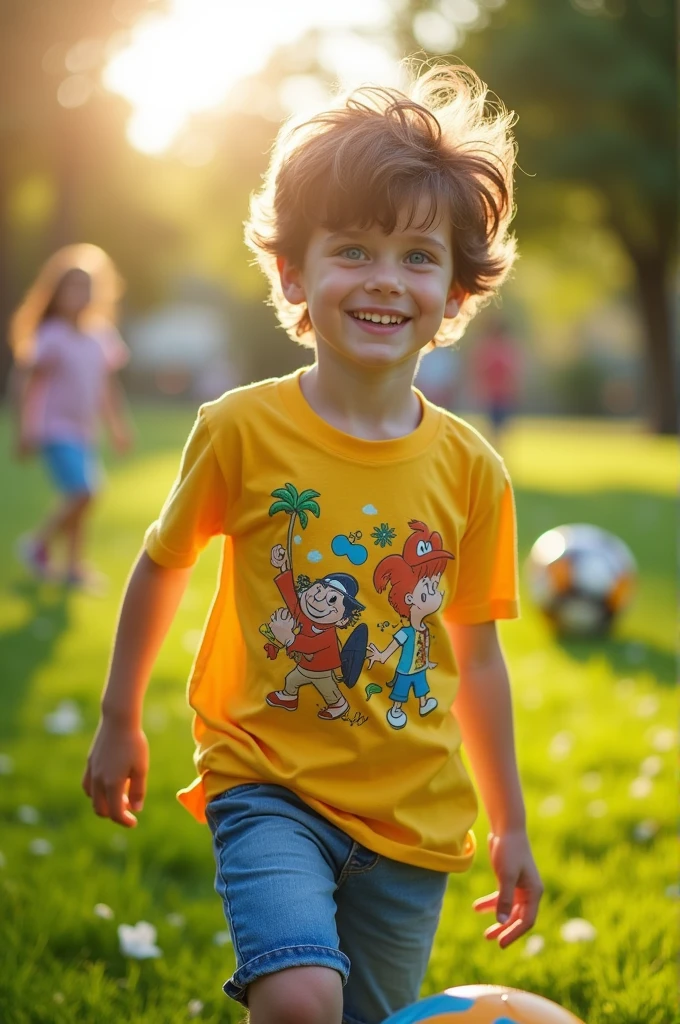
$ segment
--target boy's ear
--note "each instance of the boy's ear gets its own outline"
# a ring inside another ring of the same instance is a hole
[[[450,289],[447,298],[444,314],[444,318],[455,318],[458,314],[468,294],[459,284],[454,283]]]
[[[282,290],[285,298],[290,303],[294,305],[300,304],[306,301],[302,280],[302,272],[296,267],[284,256],[278,256],[276,261]]]

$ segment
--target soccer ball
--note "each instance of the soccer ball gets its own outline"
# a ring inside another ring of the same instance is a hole
[[[532,547],[527,563],[528,584],[532,598],[562,635],[586,637],[600,635],[608,630],[616,616],[629,604],[634,592],[636,576],[636,563],[631,551],[621,539],[598,527],[586,523],[558,526],[541,535]]]
[[[507,987],[487,985],[472,985],[452,988],[441,994],[426,998],[390,1017],[384,1024],[417,1024],[425,1021],[429,1024],[585,1024],[568,1011],[549,1000],[534,994]]]

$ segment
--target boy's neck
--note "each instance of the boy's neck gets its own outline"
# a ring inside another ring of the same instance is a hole
[[[332,426],[344,433],[366,440],[390,440],[408,435],[417,428],[422,417],[421,404],[412,387],[417,361],[416,357],[406,363],[383,370],[370,371],[335,358],[324,349],[318,352],[315,364],[301,376],[300,385],[305,399],[315,413]]]

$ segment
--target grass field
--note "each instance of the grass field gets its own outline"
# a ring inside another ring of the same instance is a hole
[[[199,564],[149,688],[145,718],[152,756],[148,798],[138,830],[127,833],[94,816],[79,787],[84,760],[94,726],[120,590],[147,523],[154,518],[176,470],[178,451],[193,416],[190,409],[137,411],[139,443],[135,456],[109,465],[109,483],[92,526],[92,560],[112,579],[109,597],[95,599],[29,583],[12,558],[13,542],[42,512],[49,495],[39,465],[18,466],[8,460],[8,424],[0,423],[0,476],[3,491],[0,542],[0,1020],[5,1024],[68,1024],[72,1022],[170,1024],[189,1020],[239,1022],[243,1015],[220,991],[233,963],[218,899],[212,891],[213,869],[208,835],[174,801],[174,791],[192,777],[190,719],[183,692],[197,638],[211,598],[218,551],[211,547]],[[606,644],[557,644],[526,599],[521,620],[501,627],[513,679],[518,746],[535,851],[547,891],[534,939],[502,952],[481,938],[483,924],[469,909],[472,899],[494,888],[483,841],[474,870],[450,880],[446,907],[426,982],[426,992],[474,981],[514,984],[560,1001],[589,1024],[669,1024],[676,1019],[677,887],[674,837],[676,802],[673,780],[675,749],[675,443],[626,430],[543,421],[518,423],[507,443],[507,459],[516,484],[522,559],[538,533],[562,522],[588,521],[609,528],[626,540],[638,558],[642,576],[635,605]],[[116,926],[143,920],[156,926],[162,957],[144,962],[121,956]],[[44,720],[65,700],[74,701],[83,719],[81,729],[64,736],[47,732]],[[596,929],[590,941],[567,942],[560,929],[573,918],[583,918]],[[100,917],[93,910],[98,903],[111,907],[114,917]]]

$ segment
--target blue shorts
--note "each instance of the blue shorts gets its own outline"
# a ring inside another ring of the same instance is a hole
[[[215,888],[222,898],[236,958],[236,969],[223,988],[228,995],[247,1006],[247,985],[263,976],[292,967],[321,966],[338,971],[344,984],[343,1024],[381,1024],[389,1015],[417,1000],[437,926],[448,877],[445,873],[414,867],[379,855],[361,846],[282,786],[255,783],[237,786],[211,800],[205,812],[212,832],[217,870]]]
[[[417,698],[425,696],[431,691],[427,681],[425,669],[411,674],[396,673],[391,685],[392,689],[389,697],[394,701],[402,703],[407,702],[411,688]]]
[[[67,441],[43,443],[41,450],[50,475],[58,490],[68,495],[83,493],[94,494],[100,485],[101,472],[98,457],[90,446],[83,443]]]

